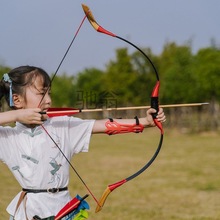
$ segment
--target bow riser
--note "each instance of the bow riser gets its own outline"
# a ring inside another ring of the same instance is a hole
[[[151,97],[151,108],[155,109],[156,111],[156,112],[152,114],[152,116],[154,120],[155,125],[160,129],[162,135],[164,133],[162,125],[162,123],[157,121],[157,116],[159,109],[159,100],[158,95],[159,97],[160,80],[159,82],[158,80],[152,92]]]
[[[159,110],[159,101],[158,97],[159,93],[160,83],[158,80],[152,92],[151,97],[151,108],[153,108],[157,111],[156,112],[152,114],[154,120],[155,119],[156,119],[157,114]]]

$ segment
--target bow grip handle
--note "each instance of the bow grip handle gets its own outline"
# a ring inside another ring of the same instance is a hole
[[[156,119],[157,113],[158,115],[159,107],[159,102],[158,97],[151,97],[151,108],[155,109],[156,111],[157,112],[153,113],[152,114],[153,119]]]
[[[151,97],[151,108],[155,109],[156,111],[156,112],[152,114],[153,119],[156,119],[157,113],[158,115],[159,107],[159,97],[158,99],[159,93],[160,83],[158,80],[152,92]]]

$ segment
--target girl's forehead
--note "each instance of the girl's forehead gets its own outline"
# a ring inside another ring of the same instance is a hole
[[[32,80],[32,84],[30,85],[38,89],[44,89],[45,88],[45,84],[44,79],[41,75],[36,75]]]

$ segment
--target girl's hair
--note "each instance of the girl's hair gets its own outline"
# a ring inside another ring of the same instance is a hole
[[[11,81],[12,89],[12,94],[16,94],[20,95],[25,96],[26,88],[34,83],[35,79],[39,76],[42,78],[43,82],[43,87],[48,89],[51,85],[51,81],[49,76],[46,71],[45,71],[41,68],[33,66],[21,66],[11,70],[8,74],[9,77]],[[10,95],[10,84],[9,82],[2,79],[0,82],[0,101],[4,96],[8,105],[11,107],[9,103]]]

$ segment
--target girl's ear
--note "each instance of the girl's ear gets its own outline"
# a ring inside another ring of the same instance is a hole
[[[13,94],[13,98],[14,106],[16,109],[20,109],[23,108],[24,100],[22,96],[17,94]]]

